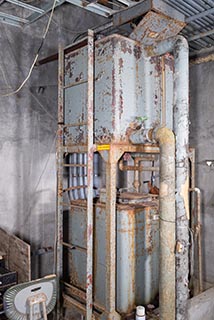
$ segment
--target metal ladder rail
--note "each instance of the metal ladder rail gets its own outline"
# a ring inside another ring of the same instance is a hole
[[[88,184],[87,193],[87,265],[86,288],[86,320],[92,320],[93,314],[93,255],[94,257],[93,248],[93,232],[94,228],[93,209],[93,168],[94,146],[93,136],[94,132],[93,124],[94,112],[94,33],[92,30],[88,30],[88,94],[87,117],[88,128],[87,133],[87,152],[88,158],[87,165],[87,180]]]
[[[87,155],[88,159],[87,168],[87,181],[88,179],[87,188],[87,262],[86,285],[86,320],[93,320],[93,158],[94,152],[93,129],[94,105],[94,34],[92,30],[88,30],[88,94],[87,117],[87,121],[82,125],[87,125]],[[63,239],[63,167],[65,166],[63,162],[63,138],[64,128],[68,126],[79,126],[79,123],[64,125],[64,91],[66,87],[64,84],[64,50],[61,46],[59,49],[59,74],[58,83],[59,87],[58,94],[58,128],[57,151],[57,224],[56,222],[57,236],[56,272],[58,276],[58,283],[59,287],[57,301],[57,319],[60,319],[61,310],[60,303],[62,291],[60,287],[60,280],[63,275],[62,255]]]
[[[63,250],[61,244],[63,240],[63,204],[62,206],[63,200],[63,150],[64,120],[64,88],[63,90],[64,82],[64,50],[60,44],[59,49],[58,72],[58,120],[57,143],[57,159],[56,163],[57,169],[57,201],[56,224],[56,247],[55,260],[56,265],[55,265],[58,285],[57,296],[57,314],[56,316],[57,320],[61,319],[61,299],[62,291],[60,279],[61,281],[63,274]]]

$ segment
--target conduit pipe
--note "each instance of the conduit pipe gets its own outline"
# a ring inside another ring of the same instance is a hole
[[[160,217],[160,269],[159,292],[160,320],[175,320],[175,223],[176,219],[175,206],[175,138],[173,133],[169,128],[164,127],[149,131],[152,133],[152,140],[159,143],[160,151],[160,188],[159,195]],[[141,140],[141,143],[149,142],[145,140],[145,134],[140,130],[131,135],[130,138],[131,142],[135,144]]]
[[[174,120],[173,118],[174,126],[173,130],[176,138],[176,221],[176,238],[177,242],[176,263],[176,320],[187,320],[187,302],[189,295],[188,281],[189,267],[189,167],[188,163],[189,143],[189,53],[187,40],[182,36],[178,36],[158,43],[146,49],[148,56],[159,56],[169,52],[174,52],[174,58]]]
[[[196,194],[196,212],[197,221],[195,233],[195,236],[197,240],[197,248],[198,266],[198,283],[199,283],[198,287],[199,293],[203,292],[203,287],[202,268],[202,256],[201,237],[201,191],[199,188],[195,187],[190,189],[191,192],[195,192]]]

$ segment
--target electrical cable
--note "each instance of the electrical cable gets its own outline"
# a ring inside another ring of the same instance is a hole
[[[51,22],[53,17],[54,11],[56,4],[57,0],[54,0],[50,16],[44,33],[42,37],[42,40],[40,45],[38,49],[35,57],[29,71],[27,76],[21,84],[16,90],[6,94],[0,95],[0,97],[6,97],[11,96],[18,93],[24,86],[29,79],[32,73],[34,67],[38,59],[39,55],[40,52],[42,48],[48,32],[50,25]]]

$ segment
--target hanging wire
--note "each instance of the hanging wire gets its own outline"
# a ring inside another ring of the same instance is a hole
[[[41,43],[38,49],[35,57],[29,71],[27,76],[18,88],[14,91],[10,92],[6,94],[0,95],[0,97],[6,97],[11,96],[18,93],[24,86],[29,79],[32,73],[34,67],[38,59],[39,55],[39,54],[42,48],[48,32],[53,16],[55,7],[56,5],[57,0],[54,0],[50,16],[44,33],[42,39]]]

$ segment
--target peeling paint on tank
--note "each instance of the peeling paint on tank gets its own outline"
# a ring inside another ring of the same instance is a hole
[[[121,49],[121,50],[123,53],[127,53],[132,54],[132,49],[131,45],[128,44],[127,41],[123,40],[122,39],[120,43]]]
[[[164,59],[165,65],[167,65],[173,73],[174,71],[174,56],[172,54],[168,53],[166,55],[165,53]]]
[[[161,65],[161,61],[160,57],[156,56],[152,57],[150,59],[151,64],[154,64],[155,65],[155,69],[157,72],[156,76],[159,77],[161,74],[162,70]]]
[[[139,60],[141,58],[142,54],[142,50],[140,46],[135,46],[134,49],[134,55],[137,60]]]
[[[119,74],[121,74],[122,70],[124,65],[123,60],[122,58],[119,58]]]

